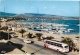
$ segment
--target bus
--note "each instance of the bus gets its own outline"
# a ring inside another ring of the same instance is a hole
[[[61,53],[64,53],[69,52],[69,46],[66,44],[59,41],[53,40],[44,40],[44,47],[57,51]]]

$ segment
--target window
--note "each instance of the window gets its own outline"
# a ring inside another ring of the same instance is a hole
[[[60,43],[60,47],[64,47],[61,45]]]
[[[50,44],[50,41],[46,41],[46,43]]]
[[[57,43],[54,43],[55,46],[57,46]]]
[[[50,44],[50,41],[48,41],[48,44]]]
[[[57,46],[62,48],[62,44],[57,44],[59,45]]]
[[[57,44],[58,47],[60,47],[60,44]]]
[[[68,46],[65,46],[65,48],[68,48]]]
[[[45,42],[48,43],[48,41]]]
[[[54,45],[54,42],[51,42],[51,45]]]

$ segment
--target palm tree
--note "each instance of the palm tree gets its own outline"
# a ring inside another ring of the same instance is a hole
[[[2,29],[7,31],[8,30],[8,26],[4,26],[3,28],[2,26]]]
[[[32,35],[34,34],[29,33],[27,34],[28,38],[32,38]]]
[[[63,37],[62,42],[68,44],[71,49],[72,47],[72,50],[75,46],[75,45],[72,39],[67,37],[65,38],[64,39]]]
[[[24,29],[20,29],[22,30],[19,30],[19,33],[23,34],[22,35],[23,38],[23,35],[26,31]]]
[[[37,33],[35,34],[39,41],[41,40],[40,37],[44,34],[40,33]]]
[[[55,38],[51,36],[47,36],[49,37],[46,37],[46,39],[50,40]]]

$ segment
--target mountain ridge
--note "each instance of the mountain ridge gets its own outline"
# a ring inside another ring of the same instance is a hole
[[[17,14],[12,13],[0,12],[0,17],[8,17],[16,15]]]
[[[56,15],[44,14],[31,13],[18,14],[10,13],[0,12],[0,17],[8,17],[21,18],[43,18],[50,19],[48,18],[55,19],[76,19],[74,18],[78,19],[78,17],[72,17],[62,16]]]

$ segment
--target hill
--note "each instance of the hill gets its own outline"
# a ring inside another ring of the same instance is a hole
[[[75,20],[80,18],[78,17],[71,17],[63,16],[55,15],[43,14],[30,13],[18,14],[8,13],[0,12],[0,17],[10,17],[19,18],[32,19],[49,19],[62,20]]]
[[[17,14],[10,13],[0,12],[0,17],[10,17],[15,15]]]

